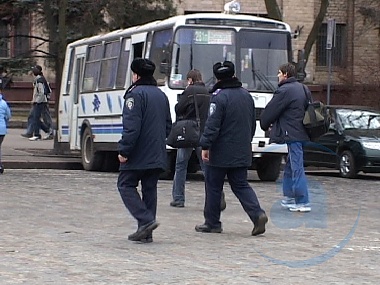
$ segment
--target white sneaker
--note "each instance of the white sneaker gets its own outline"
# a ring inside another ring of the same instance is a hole
[[[43,140],[50,140],[54,139],[54,134],[52,133],[50,133],[44,137]]]
[[[288,209],[292,212],[310,212],[311,210],[310,204],[308,203],[306,204],[295,204],[288,207]]]
[[[286,197],[286,195],[281,202],[281,206],[285,208],[289,208],[290,206],[294,206],[295,204],[295,198]]]
[[[41,137],[36,136],[32,136],[32,137],[28,139],[31,141],[36,141],[41,139]]]

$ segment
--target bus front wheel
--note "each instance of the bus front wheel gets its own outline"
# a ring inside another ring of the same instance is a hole
[[[88,128],[86,128],[83,134],[81,144],[81,152],[82,164],[84,169],[90,171],[97,171],[101,169],[104,159],[104,154],[100,152],[96,152],[94,146],[93,138],[91,130]]]
[[[281,167],[282,159],[282,157],[283,156],[279,155],[274,156],[269,156],[261,157],[257,163],[257,172],[258,176],[261,181],[276,181],[279,176]]]

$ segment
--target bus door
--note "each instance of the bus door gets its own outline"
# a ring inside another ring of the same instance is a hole
[[[75,59],[74,64],[72,88],[73,91],[71,117],[69,128],[70,130],[70,150],[80,149],[80,131],[78,125],[78,121],[79,99],[81,87],[80,84],[82,81],[83,71],[85,58],[86,54],[85,53],[75,54]]]

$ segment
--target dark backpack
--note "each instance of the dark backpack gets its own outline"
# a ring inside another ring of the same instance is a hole
[[[306,108],[304,117],[303,124],[308,134],[309,138],[313,141],[317,139],[328,131],[330,123],[330,121],[328,113],[327,108],[322,102],[318,101],[313,101],[311,97],[306,90],[305,86],[303,86],[305,94],[308,100],[308,104]]]
[[[45,77],[43,76],[41,76],[39,80],[42,84],[43,82],[44,89],[44,93],[48,101],[49,99],[50,101],[50,97],[52,92],[50,85],[47,81]]]

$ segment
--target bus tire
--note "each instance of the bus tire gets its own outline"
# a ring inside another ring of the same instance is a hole
[[[257,163],[257,172],[258,176],[261,181],[275,181],[278,179],[280,172],[282,160],[282,155],[272,155],[270,156],[264,156],[260,158],[259,159]]]
[[[90,128],[86,128],[83,133],[81,143],[81,152],[82,164],[84,169],[90,171],[97,171],[101,170],[104,160],[104,153],[95,151],[94,146],[93,137]]]

